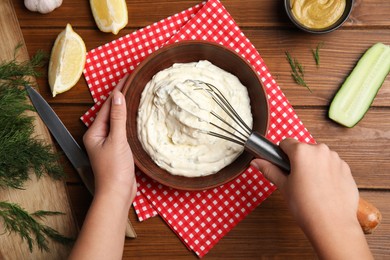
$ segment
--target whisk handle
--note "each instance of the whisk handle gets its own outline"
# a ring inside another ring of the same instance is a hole
[[[251,153],[258,158],[264,159],[276,165],[288,173],[290,172],[290,163],[288,158],[286,154],[282,150],[279,146],[273,143],[267,139],[262,135],[256,132],[252,132],[245,144],[245,150]]]

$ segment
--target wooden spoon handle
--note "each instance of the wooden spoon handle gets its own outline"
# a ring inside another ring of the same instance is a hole
[[[359,222],[365,234],[371,234],[377,227],[380,223],[382,218],[381,212],[372,204],[365,200],[361,198],[360,197],[358,206],[357,217]]]

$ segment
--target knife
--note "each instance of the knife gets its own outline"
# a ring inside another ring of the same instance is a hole
[[[85,152],[78,144],[54,111],[46,101],[35,89],[30,86],[25,86],[25,88],[30,98],[30,99],[38,114],[49,130],[69,160],[78,173],[84,184],[90,193],[93,195],[94,191],[94,179],[92,170],[89,159]],[[126,237],[136,237],[135,232],[129,220],[126,227]]]
[[[37,112],[45,124],[48,128],[55,139],[58,143],[69,160],[78,173],[89,192],[93,195],[94,191],[94,180],[92,171],[89,160],[86,154],[74,139],[63,123],[59,118],[54,111],[50,106],[36,90],[30,86],[25,86],[26,89],[31,101]]]

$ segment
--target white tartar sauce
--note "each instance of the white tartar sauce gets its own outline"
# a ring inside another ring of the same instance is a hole
[[[180,175],[188,177],[196,177],[209,175],[217,172],[234,161],[243,151],[243,147],[232,142],[208,135],[203,131],[212,131],[227,135],[210,124],[212,122],[230,131],[235,132],[209,113],[213,111],[233,124],[233,122],[204,89],[198,87],[204,84],[195,84],[194,81],[200,81],[209,83],[219,89],[247,124],[252,128],[253,121],[247,88],[242,84],[237,77],[205,60],[197,62],[187,63],[176,63],[171,67],[157,73],[145,87],[141,97],[138,113],[137,124],[138,137],[144,149],[158,166],[175,175]]]

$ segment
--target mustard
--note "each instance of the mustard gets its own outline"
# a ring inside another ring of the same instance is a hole
[[[313,29],[321,29],[326,28],[334,24],[342,15],[345,9],[346,5],[346,0],[291,0],[291,8],[293,15],[298,22],[304,26]]]

